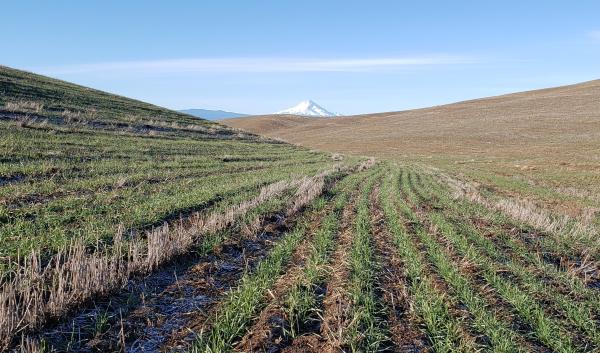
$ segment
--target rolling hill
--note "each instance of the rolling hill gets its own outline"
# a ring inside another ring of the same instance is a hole
[[[328,118],[306,118],[289,115],[266,115],[224,120],[225,125],[320,150],[378,157],[406,162],[418,162],[469,177],[488,188],[500,190],[507,194],[518,195],[561,213],[573,216],[596,213],[595,209],[600,209],[600,199],[596,191],[600,178],[600,79],[578,84],[484,98],[414,110]]]
[[[518,159],[544,158],[548,157],[572,160],[575,155],[578,160],[593,160],[600,144],[600,89],[600,79],[579,84],[473,100],[422,109],[322,119],[318,118],[307,119],[295,116],[267,115],[224,120],[224,124],[255,133],[322,150],[389,157],[448,158],[456,160],[505,158]]]

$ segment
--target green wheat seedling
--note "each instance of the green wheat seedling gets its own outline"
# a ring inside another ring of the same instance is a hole
[[[381,308],[375,297],[375,278],[379,269],[374,254],[372,242],[371,216],[369,206],[369,197],[377,180],[381,177],[381,173],[374,173],[367,181],[363,187],[356,206],[356,216],[354,220],[354,237],[349,255],[350,273],[348,288],[351,300],[350,324],[347,328],[346,338],[347,344],[352,352],[377,352],[387,337],[386,328],[380,317]]]
[[[386,226],[392,235],[392,241],[405,264],[409,291],[414,304],[414,309],[426,328],[426,334],[435,352],[471,352],[477,349],[470,343],[463,338],[458,320],[452,316],[447,305],[444,295],[436,290],[431,279],[426,273],[422,256],[410,237],[405,226],[405,222],[411,222],[416,232],[423,231],[417,220],[410,218],[403,218],[406,216],[410,217],[411,213],[406,205],[400,202],[400,188],[398,184],[398,172],[394,170],[384,181],[380,195],[381,205],[384,212]]]
[[[319,312],[315,288],[324,281],[328,273],[327,269],[330,253],[335,244],[334,242],[339,229],[341,214],[348,201],[353,190],[365,178],[366,174],[356,174],[346,178],[337,185],[334,191],[335,195],[332,212],[324,218],[314,237],[313,246],[301,275],[293,284],[284,301],[283,310],[286,314],[289,325],[288,337],[295,338],[300,332],[302,327],[312,320],[318,320]]]
[[[453,233],[455,241],[460,241],[458,248],[463,252],[469,250],[472,257],[477,257],[489,265],[495,271],[501,271],[499,264],[506,267],[501,269],[504,273],[508,270],[518,281],[517,284],[532,297],[539,298],[545,298],[545,304],[549,303],[562,313],[571,324],[589,337],[595,346],[600,346],[598,327],[594,323],[593,311],[598,307],[598,302],[592,299],[576,301],[545,284],[542,279],[535,276],[530,270],[499,251],[490,240],[484,237],[471,225],[466,222],[464,216],[454,214],[449,220],[444,219],[448,217],[438,213],[430,213],[430,220],[434,224],[446,234]],[[437,200],[445,200],[443,207],[438,207],[447,211],[451,209],[449,199],[439,194],[435,194]],[[576,292],[582,287],[576,287],[571,280],[563,283],[567,285]],[[578,291],[585,295],[587,291]],[[453,227],[459,230],[459,232],[454,231]],[[523,252],[520,257],[525,257]]]

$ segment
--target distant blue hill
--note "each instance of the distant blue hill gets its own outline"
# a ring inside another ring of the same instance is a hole
[[[231,112],[220,110],[194,109],[187,109],[185,110],[181,110],[181,112],[189,114],[198,117],[209,120],[217,120],[231,118],[241,117],[248,116],[248,114],[243,114]]]

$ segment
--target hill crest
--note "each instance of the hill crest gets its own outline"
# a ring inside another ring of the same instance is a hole
[[[268,115],[226,120],[222,122],[229,126],[317,149],[347,153],[388,157],[403,156],[445,158],[456,160],[479,158],[529,158],[536,156],[543,158],[549,154],[561,155],[568,151],[579,154],[593,146],[600,146],[600,136],[592,131],[600,131],[600,79],[571,85],[502,95],[413,110],[327,118],[301,118],[288,115]]]

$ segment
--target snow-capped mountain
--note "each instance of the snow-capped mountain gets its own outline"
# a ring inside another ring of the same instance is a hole
[[[340,114],[333,113],[328,111],[316,103],[311,100],[305,100],[293,107],[280,111],[274,114],[287,114],[305,116],[315,116],[324,117],[337,116]]]

